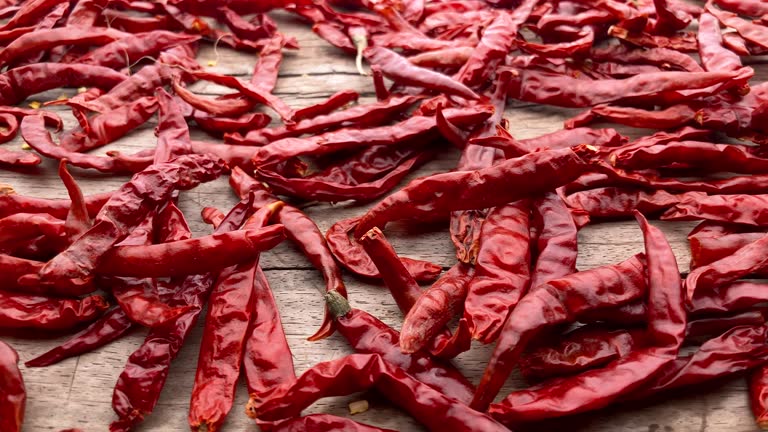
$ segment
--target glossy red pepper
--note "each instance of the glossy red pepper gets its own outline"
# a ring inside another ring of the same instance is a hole
[[[552,280],[564,277],[576,272],[576,263],[578,252],[577,244],[578,230],[562,198],[557,193],[551,192],[533,202],[533,209],[532,226],[537,228],[538,234],[531,246],[532,250],[532,260],[535,264],[532,269],[530,287],[535,288]]]
[[[95,320],[108,308],[108,304],[102,296],[90,296],[81,300],[61,299],[55,299],[39,296],[12,294],[5,292],[0,292],[0,328],[9,329],[27,328],[45,330],[69,330],[80,324]]]
[[[27,395],[23,377],[17,363],[19,359],[18,355],[14,349],[4,342],[0,341],[0,382],[0,427],[3,431],[16,432],[21,431],[25,411]]]

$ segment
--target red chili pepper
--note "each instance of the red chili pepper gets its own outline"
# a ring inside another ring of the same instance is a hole
[[[470,100],[476,100],[480,97],[466,86],[443,74],[416,66],[400,55],[390,50],[378,46],[365,49],[365,56],[369,63],[379,66],[383,74],[397,83],[422,87],[428,90],[440,91],[446,94],[458,96]]]
[[[707,12],[715,16],[720,23],[727,27],[732,28],[743,38],[748,42],[757,46],[763,49],[768,49],[768,28],[751,22],[741,18],[735,13],[719,10],[710,3],[706,7]]]
[[[23,328],[28,328],[44,330],[69,330],[80,324],[95,320],[108,308],[108,304],[103,297],[99,296],[86,297],[82,300],[60,299],[55,299],[39,296],[12,294],[0,291],[0,328],[10,329]]]
[[[655,374],[676,359],[686,329],[686,317],[683,301],[684,297],[674,255],[662,232],[649,224],[640,214],[635,213],[645,237],[646,253],[648,257],[649,315],[647,334],[650,347],[635,351],[605,368],[589,371],[573,377],[559,379],[535,388],[511,393],[502,403],[492,405],[488,413],[505,423],[525,422],[577,413],[604,407],[653,379]]]
[[[425,52],[408,57],[408,61],[417,66],[429,68],[458,68],[465,64],[474,51],[474,47],[462,46],[447,48],[439,50]]]
[[[198,110],[194,110],[193,115],[195,122],[199,128],[214,136],[220,137],[222,134],[237,133],[264,128],[271,122],[271,118],[267,115],[263,113],[248,113],[236,118],[212,116]]]
[[[768,169],[768,159],[757,156],[749,147],[744,146],[693,141],[669,142],[663,145],[648,146],[628,151],[621,151],[612,162],[617,166],[627,169],[638,169],[662,167],[671,165],[697,168],[709,172],[729,172],[753,174],[765,173]]]
[[[274,432],[302,432],[310,430],[313,431],[327,431],[342,430],[346,432],[396,432],[395,430],[376,427],[360,423],[341,417],[334,416],[329,414],[311,414],[300,417],[297,417],[280,423],[271,430]]]
[[[326,285],[325,292],[336,291],[346,298],[346,289],[343,283],[340,270],[334,260],[329,247],[315,223],[300,210],[294,207],[285,205],[276,216],[276,221],[283,224],[290,239],[299,246],[310,261],[323,275]],[[252,192],[256,203],[263,206],[273,204],[277,199],[263,185],[238,168],[234,168],[230,180],[230,184],[238,195],[242,197]],[[308,340],[319,340],[331,335],[333,331],[333,319],[326,308],[325,317],[320,329]]]
[[[237,144],[263,146],[280,139],[300,136],[304,134],[313,134],[329,129],[337,129],[343,126],[368,127],[381,125],[411,107],[419,98],[415,96],[394,96],[389,99],[371,104],[353,106],[341,111],[320,115],[302,120],[299,115],[300,109],[295,117],[298,122],[290,127],[286,126],[249,131],[243,138],[238,135],[225,135],[225,141]]]
[[[0,376],[2,376],[2,380],[0,380],[0,427],[3,431],[16,432],[21,431],[25,411],[26,399],[26,390],[22,374],[18,366],[19,357],[15,350],[10,346],[4,342],[0,341]]]
[[[607,187],[577,192],[566,197],[565,201],[570,207],[579,209],[584,211],[592,217],[611,218],[629,217],[635,209],[645,214],[656,214],[676,206],[681,202],[689,200],[697,200],[708,197],[702,192],[686,192],[674,194],[661,190],[649,192],[636,188]]]
[[[50,199],[38,198],[16,194],[11,187],[0,187],[0,217],[5,217],[13,215],[17,213],[46,213],[53,217],[60,219],[65,219],[71,206],[71,201],[67,199]],[[107,192],[85,197],[86,204],[90,216],[95,216],[115,192]]]
[[[412,181],[408,186],[396,193],[391,195],[370,210],[362,217],[355,231],[355,235],[363,233],[375,226],[382,228],[388,221],[408,218],[433,219],[454,210],[483,209],[506,203],[552,190],[574,179],[584,172],[588,166],[579,154],[588,155],[593,151],[585,147],[576,147],[575,150],[565,149],[533,153],[516,159],[509,159],[494,166],[476,171],[468,171],[439,174]],[[509,188],[509,184],[525,185],[525,187]],[[524,182],[515,180],[525,178]]]
[[[296,122],[307,119],[311,119],[322,115],[326,115],[358,100],[359,96],[358,92],[351,90],[340,90],[327,98],[325,101],[296,110],[294,118]]]
[[[192,430],[214,431],[219,430],[234,402],[235,385],[238,379],[251,323],[257,286],[256,282],[258,263],[258,256],[220,272],[209,301],[194,386],[192,392],[188,421]],[[273,215],[282,207],[283,203],[278,201],[258,210],[252,217],[247,220],[243,228],[247,230],[266,226]]]
[[[350,234],[357,226],[359,218],[342,219],[333,225],[326,234],[326,239],[330,250],[341,265],[351,272],[364,278],[375,279],[381,279],[381,274],[369,257],[358,243],[350,240]],[[427,261],[415,260],[405,257],[400,257],[401,262],[407,269],[409,274],[418,282],[426,283],[435,281],[442,271],[442,267]]]
[[[755,17],[768,14],[768,5],[758,0],[713,0],[715,5],[732,12]]]
[[[408,412],[430,430],[436,431],[448,429],[454,431],[505,431],[506,429],[485,414],[473,410],[455,399],[444,395],[413,378],[402,370],[387,363],[377,355],[354,354],[349,356],[316,365],[300,376],[297,381],[283,392],[258,407],[258,419],[270,421],[295,417],[315,401],[327,396],[345,395],[374,387],[389,400]],[[451,412],[451,416],[445,416],[446,409]]]
[[[117,11],[110,9],[103,10],[96,24],[100,26],[106,26],[108,21],[110,27],[126,32],[136,34],[153,31],[165,30],[170,27],[169,18],[163,15],[147,16],[136,16],[129,11],[123,12]]]
[[[643,257],[638,255],[619,264],[600,267],[572,274],[536,287],[523,297],[509,314],[503,328],[498,342],[473,399],[472,406],[484,410],[493,400],[518,361],[525,347],[545,329],[557,324],[573,321],[586,311],[620,305],[639,298],[645,294],[646,286]]]
[[[61,28],[39,30],[23,35],[5,47],[0,54],[0,65],[7,65],[25,57],[31,53],[45,51],[56,46],[67,45],[103,45],[128,36],[128,34],[111,28],[77,28],[65,27]]]
[[[474,269],[470,266],[460,262],[449,270],[428,289],[421,294],[406,315],[401,329],[400,340],[400,347],[404,353],[416,353],[424,347],[454,317],[460,312],[468,291],[468,284],[474,273]]]
[[[112,405],[119,418],[110,425],[110,432],[126,432],[152,412],[157,402],[168,375],[170,366],[193,328],[213,285],[214,276],[209,274],[191,276],[178,280],[173,280],[171,284],[173,289],[168,304],[172,307],[194,306],[195,308],[173,321],[151,330],[141,347],[131,354],[123,371],[119,377],[114,390]],[[237,229],[244,221],[252,209],[252,201],[243,201],[232,209],[227,217],[218,228],[216,232],[225,232]],[[174,227],[183,231],[185,226]]]
[[[142,96],[149,96],[154,95],[156,88],[164,85],[170,82],[170,74],[166,65],[149,65],[142,68],[137,72],[133,74],[122,82],[114,86],[110,91],[99,97],[93,100],[80,102],[70,101],[73,106],[83,110],[89,110],[102,113],[106,113],[118,108]]]
[[[618,326],[640,324],[646,323],[648,318],[648,313],[646,304],[642,301],[636,301],[622,306],[606,308],[586,312],[581,318],[582,322],[593,323],[597,322],[611,324]]]
[[[0,101],[4,105],[16,105],[31,95],[63,86],[73,87],[92,86],[104,89],[109,89],[124,81],[126,76],[112,69],[96,66],[73,64],[47,63],[37,63],[15,68],[0,74]]]
[[[578,229],[569,213],[564,201],[557,193],[551,192],[533,202],[533,211],[532,226],[538,227],[538,235],[532,246],[535,264],[531,272],[530,288],[534,288],[549,281],[567,276],[576,272],[577,246]]]
[[[565,127],[569,128],[586,125],[597,120],[603,120],[639,128],[651,128],[670,129],[683,126],[692,123],[696,118],[697,110],[686,104],[679,104],[661,110],[653,111],[637,108],[608,105],[599,105],[594,107],[582,114],[566,121]]]
[[[615,45],[592,50],[590,53],[590,59],[594,61],[617,61],[622,63],[637,64],[637,63],[654,65],[668,69],[672,67],[689,72],[702,72],[705,70],[693,58],[688,55],[672,49],[662,48],[636,49],[631,49],[623,45]]]
[[[129,234],[158,203],[165,201],[175,189],[190,189],[201,182],[215,179],[221,172],[221,165],[209,158],[192,155],[179,157],[170,163],[156,165],[136,175],[112,196],[99,213],[94,222],[94,226],[85,233],[66,250],[45,265],[39,274],[41,281],[53,281],[64,278],[68,279],[91,278],[93,270],[102,256],[117,242]]]
[[[238,37],[244,39],[254,40],[254,41],[272,36],[276,29],[273,22],[270,20],[261,25],[257,25],[245,19],[229,8],[225,6],[220,8],[220,14],[222,19],[230,30]],[[256,18],[264,21],[269,18],[266,15],[260,14]]]
[[[136,34],[131,37],[124,37],[94,50],[76,60],[75,63],[103,66],[117,69],[129,66],[143,57],[155,55],[159,52],[177,45],[194,43],[201,38],[196,35],[188,35],[162,30],[156,30]]]
[[[736,194],[732,195],[715,195],[692,199],[686,199],[668,210],[661,216],[661,220],[693,220],[697,219],[762,226],[768,224],[765,201],[768,195],[753,195]]]
[[[64,2],[60,0],[35,0],[22,3],[20,8],[12,18],[0,27],[0,29],[4,30],[37,23],[42,18],[53,8],[55,9],[59,4]]]
[[[65,342],[25,363],[26,367],[43,367],[55,364],[65,359],[90,352],[124,336],[134,325],[121,308],[117,307],[104,314],[101,318],[90,325],[84,330]]]

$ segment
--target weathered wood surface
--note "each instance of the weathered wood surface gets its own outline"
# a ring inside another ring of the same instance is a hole
[[[104,431],[115,416],[110,407],[113,386],[128,356],[142,343],[145,331],[138,331],[93,353],[46,368],[23,369],[29,394],[25,431],[45,431],[76,427],[86,431]],[[651,432],[744,432],[757,430],[750,414],[744,378],[737,378],[723,383],[646,403],[618,407],[570,420],[567,429],[574,431]],[[317,362],[340,357],[352,351],[338,335],[313,344],[305,340],[318,326],[322,318],[321,300],[316,291],[323,288],[321,276],[295,248],[286,243],[263,255],[261,262],[276,296],[299,374]],[[359,90],[366,100],[373,99],[370,78],[357,75],[353,61],[312,34],[308,28],[288,17],[278,16],[281,30],[298,39],[302,50],[287,53],[276,92],[295,108],[310,105],[343,88]],[[187,414],[202,330],[199,324],[176,360],[156,411],[136,430],[147,431],[178,431],[187,429]],[[581,231],[578,266],[582,269],[617,262],[643,250],[641,234],[633,221],[593,224]],[[395,224],[387,231],[396,249],[403,255],[432,261],[448,268],[455,260],[446,227],[437,227],[434,232],[419,234],[408,233],[403,226]],[[323,399],[308,411],[348,415],[346,403],[364,397],[372,399],[371,410],[353,417],[360,421],[404,431],[422,430],[412,419],[379,399],[363,396]],[[507,110],[512,132],[517,138],[531,137],[560,129],[563,120],[578,111],[519,104]],[[180,203],[196,236],[211,231],[198,216],[203,205],[228,210],[236,201],[224,178],[181,194]],[[47,159],[40,168],[27,172],[0,171],[0,183],[10,183],[20,193],[43,197],[66,197],[66,192],[56,176],[55,163]],[[345,273],[352,304],[371,313],[397,329],[403,320],[391,297],[381,287],[358,281]],[[362,213],[368,206],[342,203],[307,206],[306,211],[324,231],[337,220]],[[220,48],[214,71],[238,75],[249,75],[257,57]],[[31,339],[3,333],[2,338],[16,347],[25,362],[67,339],[62,337]],[[666,232],[677,256],[681,271],[686,270],[689,258],[686,236],[693,223],[655,223]],[[492,348],[475,344],[472,350],[460,356],[455,363],[476,383]],[[127,179],[74,170],[86,194],[115,189]],[[224,431],[254,431],[258,428],[242,413],[247,397],[243,386],[239,387],[236,405],[230,415]],[[151,122],[109,148],[128,151],[155,145]],[[449,153],[429,163],[408,179],[454,167],[458,153]],[[227,93],[222,87],[200,83],[192,89],[205,95]],[[202,65],[217,58],[210,46],[202,49],[198,57]],[[67,89],[36,96],[36,100],[49,100],[74,90]],[[522,384],[517,378],[511,379],[506,391]],[[75,124],[72,116],[64,115],[68,126]],[[634,135],[644,131],[625,131]],[[7,145],[19,146],[19,141]]]

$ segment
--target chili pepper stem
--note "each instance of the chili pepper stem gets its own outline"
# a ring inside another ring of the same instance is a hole
[[[356,51],[356,55],[355,62],[358,73],[363,76],[367,76],[371,74],[365,71],[362,61],[363,57],[363,52],[368,46],[368,42],[366,34],[363,32],[361,33],[355,32],[351,35]]]
[[[325,294],[325,298],[326,304],[330,312],[335,318],[339,318],[345,316],[351,312],[351,308],[347,300],[340,294],[336,291],[330,291]]]

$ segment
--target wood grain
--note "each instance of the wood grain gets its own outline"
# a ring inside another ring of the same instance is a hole
[[[111,409],[112,388],[128,357],[141,343],[146,332],[139,331],[90,354],[46,368],[23,369],[29,393],[25,431],[56,431],[73,426],[86,431],[104,431],[115,417]],[[744,432],[757,430],[750,415],[744,379],[738,378],[713,386],[638,405],[621,406],[572,419],[558,430],[609,432]],[[313,344],[305,340],[318,326],[322,317],[321,300],[316,291],[324,286],[320,276],[293,246],[285,244],[263,255],[262,263],[277,299],[298,373],[316,363],[352,352],[338,335]],[[277,13],[281,30],[298,39],[302,50],[287,53],[276,92],[295,108],[309,105],[343,88],[357,89],[369,101],[373,90],[369,78],[357,75],[353,62],[292,18]],[[175,362],[156,411],[136,430],[145,431],[176,431],[188,429],[186,419],[202,329],[199,324]],[[617,262],[643,250],[641,234],[634,221],[591,224],[580,233],[578,266],[582,269]],[[386,231],[399,254],[429,260],[448,268],[455,261],[445,225],[427,233],[415,233],[398,223]],[[370,411],[354,416],[355,420],[404,431],[422,430],[411,418],[371,394],[324,399],[307,411],[347,415],[347,403],[363,397],[372,401]],[[579,111],[517,104],[506,111],[514,136],[526,138],[561,129],[563,120]],[[211,232],[198,216],[203,205],[228,210],[236,201],[227,184],[226,177],[181,194],[180,203],[196,236]],[[0,183],[11,183],[19,193],[43,197],[66,197],[66,191],[57,178],[54,161],[46,160],[40,167],[27,171],[0,171]],[[403,320],[392,299],[382,287],[358,281],[346,273],[345,278],[353,305],[371,313],[397,329]],[[218,58],[211,47],[203,47],[198,55],[201,65],[216,59],[215,72],[248,76],[258,57],[219,48]],[[337,220],[363,213],[368,206],[349,203],[307,205],[306,211],[324,231]],[[6,333],[0,336],[18,349],[23,362],[41,354],[67,338],[60,336],[32,339]],[[686,236],[693,223],[655,223],[666,232],[677,256],[681,271],[687,270],[689,255]],[[476,383],[493,347],[475,345],[472,350],[460,356],[455,363]],[[154,120],[99,153],[108,150],[134,151],[154,145]],[[86,194],[116,189],[127,179],[74,169]],[[254,431],[258,429],[242,412],[247,398],[242,384],[224,431]],[[459,154],[449,151],[408,178],[448,170],[454,167]],[[226,94],[229,90],[203,82],[192,87],[196,92],[212,95]],[[35,96],[34,100],[50,100],[75,91],[67,88]],[[523,384],[514,376],[502,394]],[[75,120],[59,107],[68,128]],[[649,131],[621,130],[635,137]],[[761,68],[759,75],[765,78],[768,68]],[[21,146],[18,140],[7,146]]]

